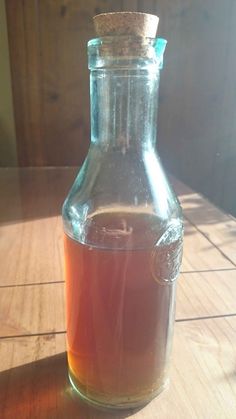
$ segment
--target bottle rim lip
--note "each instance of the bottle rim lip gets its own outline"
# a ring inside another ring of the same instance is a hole
[[[167,42],[164,38],[158,37],[153,37],[155,38],[150,37],[146,37],[131,35],[110,35],[108,36],[98,37],[90,39],[87,43],[88,47],[96,47],[100,46],[104,44],[110,44],[114,42],[115,41],[121,41],[127,40],[139,42],[143,42],[145,44],[149,44],[154,47],[157,42],[157,41],[161,41],[165,43]]]
[[[121,58],[137,58],[149,60],[149,67],[151,62],[161,70],[163,67],[163,57],[167,42],[166,39],[157,37],[153,38],[147,37],[123,35],[117,36],[108,36],[91,39],[88,43],[88,49],[87,49],[89,60],[89,69],[105,68],[105,57],[111,56],[110,58],[115,55]],[[116,55],[114,51],[118,52]]]

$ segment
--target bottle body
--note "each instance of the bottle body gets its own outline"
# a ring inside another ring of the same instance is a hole
[[[153,41],[148,40],[147,50],[152,54],[141,61],[123,55],[123,45],[114,52],[114,41],[119,47],[120,40],[110,38],[96,45],[92,44],[90,53],[91,67],[91,107],[92,137],[90,150],[83,166],[63,206],[63,216],[65,236],[65,258],[68,356],[70,376],[73,385],[83,397],[91,402],[113,407],[127,407],[143,404],[160,392],[166,386],[174,322],[176,280],[181,260],[182,248],[182,220],[179,204],[167,181],[155,149],[157,92],[159,77],[158,63],[154,60]]]

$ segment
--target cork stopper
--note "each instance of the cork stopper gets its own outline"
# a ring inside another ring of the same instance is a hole
[[[159,20],[158,16],[155,15],[137,12],[115,12],[113,13],[105,13],[94,16],[94,22],[96,34],[100,37],[112,35],[129,35],[145,37],[155,38],[157,30]]]

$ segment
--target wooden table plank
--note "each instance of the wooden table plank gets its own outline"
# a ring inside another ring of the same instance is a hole
[[[77,168],[12,168],[10,169],[0,169],[0,188],[1,192],[0,211],[1,232],[0,237],[0,258],[1,264],[0,285],[5,285],[48,282],[63,280],[62,224],[60,215],[62,203],[66,196],[77,171]]]
[[[43,218],[1,226],[0,247],[1,260],[4,261],[1,265],[0,280],[0,286],[5,285],[43,283],[59,281],[63,281],[63,231],[61,218],[58,216]],[[213,246],[209,242],[205,237],[186,221],[185,226],[184,255],[181,270],[184,271],[211,270],[216,269],[230,269],[235,266],[227,259]]]
[[[45,168],[0,168],[0,189],[1,193],[0,208],[0,222],[7,225],[13,223],[36,219],[51,217],[60,214],[62,204],[75,177],[77,170],[76,168],[69,168],[61,167]]]
[[[13,336],[63,331],[65,330],[64,296],[64,283],[59,283],[57,284],[54,283],[48,284],[18,287],[8,287],[0,289],[0,305],[1,309],[0,316],[0,336]]]
[[[0,336],[15,336],[33,334],[46,333],[65,330],[64,297],[64,283],[47,284],[0,288],[0,304],[1,308],[0,319]],[[236,288],[235,284],[236,276],[236,270],[232,271],[227,270],[225,271],[208,272],[183,274],[179,277],[177,292],[177,311],[176,316],[177,320],[188,319],[199,317],[219,316],[236,314]]]
[[[182,419],[186,418],[197,419],[234,419],[236,415],[235,347],[236,343],[236,317],[185,322],[177,324],[175,329],[174,348],[170,372],[171,382],[170,389],[139,411],[119,412],[115,413],[100,411],[86,405],[75,396],[68,384],[65,351],[65,335],[51,335],[47,336],[7,339],[1,340],[0,353],[3,367],[0,376],[0,402],[2,419],[23,418],[52,419],[56,418],[61,419],[75,418],[82,419],[124,419],[130,417],[136,419]]]
[[[184,240],[184,246],[183,259],[181,268],[181,272],[186,272],[208,270],[230,269],[235,268],[235,265],[231,262],[214,246],[210,243],[208,239],[201,234],[197,229],[186,220],[185,219],[184,225],[185,229]]]
[[[0,250],[1,260],[4,261],[1,265],[0,280],[0,286],[4,285],[23,284],[52,282],[64,280],[63,275],[63,249],[62,242],[63,234],[61,217],[55,216],[44,218],[1,226],[0,245]]]
[[[0,169],[0,183],[2,195],[0,206],[0,216],[3,224],[0,237],[0,249],[1,261],[0,286],[5,285],[39,283],[63,281],[63,265],[62,224],[60,215],[61,205],[71,182],[75,175],[76,169],[72,168],[66,170],[62,168],[52,169]],[[185,233],[184,256],[182,270],[189,271],[223,269],[235,267],[236,266],[225,257],[192,225],[185,221]]]
[[[153,401],[143,410],[134,415],[135,419],[153,418],[164,419],[169,418],[181,419],[185,418],[198,419],[232,419],[236,417],[236,392],[235,369],[236,318],[222,318],[220,319],[212,319],[178,324],[175,330],[174,349],[171,367],[171,384],[169,392],[163,393],[159,400]]]
[[[170,390],[141,410],[115,414],[96,410],[85,405],[74,396],[66,377],[65,336],[61,332],[65,329],[64,310],[64,290],[63,277],[62,227],[59,213],[62,202],[75,175],[76,168],[38,169],[0,169],[0,186],[1,190],[0,217],[2,224],[0,242],[1,267],[0,280],[0,336],[22,336],[0,339],[0,394],[1,418],[59,418],[100,419],[132,417],[136,419],[188,418],[231,419],[236,417],[235,351],[236,337],[236,293],[235,280],[236,276],[235,235],[236,224],[233,218],[223,213],[198,194],[179,182],[175,181],[186,217],[184,259],[181,271],[194,272],[182,274],[179,282],[177,298],[177,318],[173,361],[171,365],[172,384]],[[209,319],[199,320],[210,316],[217,317]]]
[[[235,284],[236,280],[236,270],[231,271],[222,271],[181,274],[178,284],[177,291],[177,299],[176,316],[177,320],[204,317],[229,315],[236,314],[236,288]]]
[[[234,217],[225,213],[209,202],[207,199],[196,193],[191,189],[177,180],[173,180],[174,187],[179,197],[183,210],[184,215],[190,223],[198,227],[197,228],[204,236],[208,238],[209,242],[218,247],[222,253],[226,257],[236,266],[236,221]]]
[[[40,283],[59,281],[63,281],[63,261],[62,228],[60,215],[61,205],[77,170],[73,168],[35,169],[28,168],[26,169],[0,169],[0,184],[2,195],[0,206],[0,218],[3,224],[0,237],[0,250],[1,260],[5,262],[1,264],[0,285]],[[235,267],[234,263],[230,261],[215,247],[192,225],[185,221],[185,237],[184,256],[182,270],[188,271],[222,269]],[[176,180],[177,190],[180,189]],[[203,200],[201,205],[205,205],[205,200]],[[181,184],[181,188],[188,188]],[[197,194],[198,199],[203,199]]]

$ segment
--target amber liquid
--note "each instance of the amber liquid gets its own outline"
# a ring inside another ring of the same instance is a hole
[[[93,219],[87,232],[87,244],[83,244],[65,235],[65,250],[68,359],[71,379],[74,385],[83,396],[91,401],[112,406],[138,405],[154,397],[165,386],[169,351],[173,323],[175,286],[164,284],[158,281],[158,264],[153,262],[155,251],[154,245],[156,233],[152,228],[150,217],[146,215],[135,217],[124,214],[100,214]],[[168,250],[167,246],[161,250],[160,262]],[[152,245],[147,248],[140,247],[142,243]],[[95,241],[97,246],[92,245]]]

